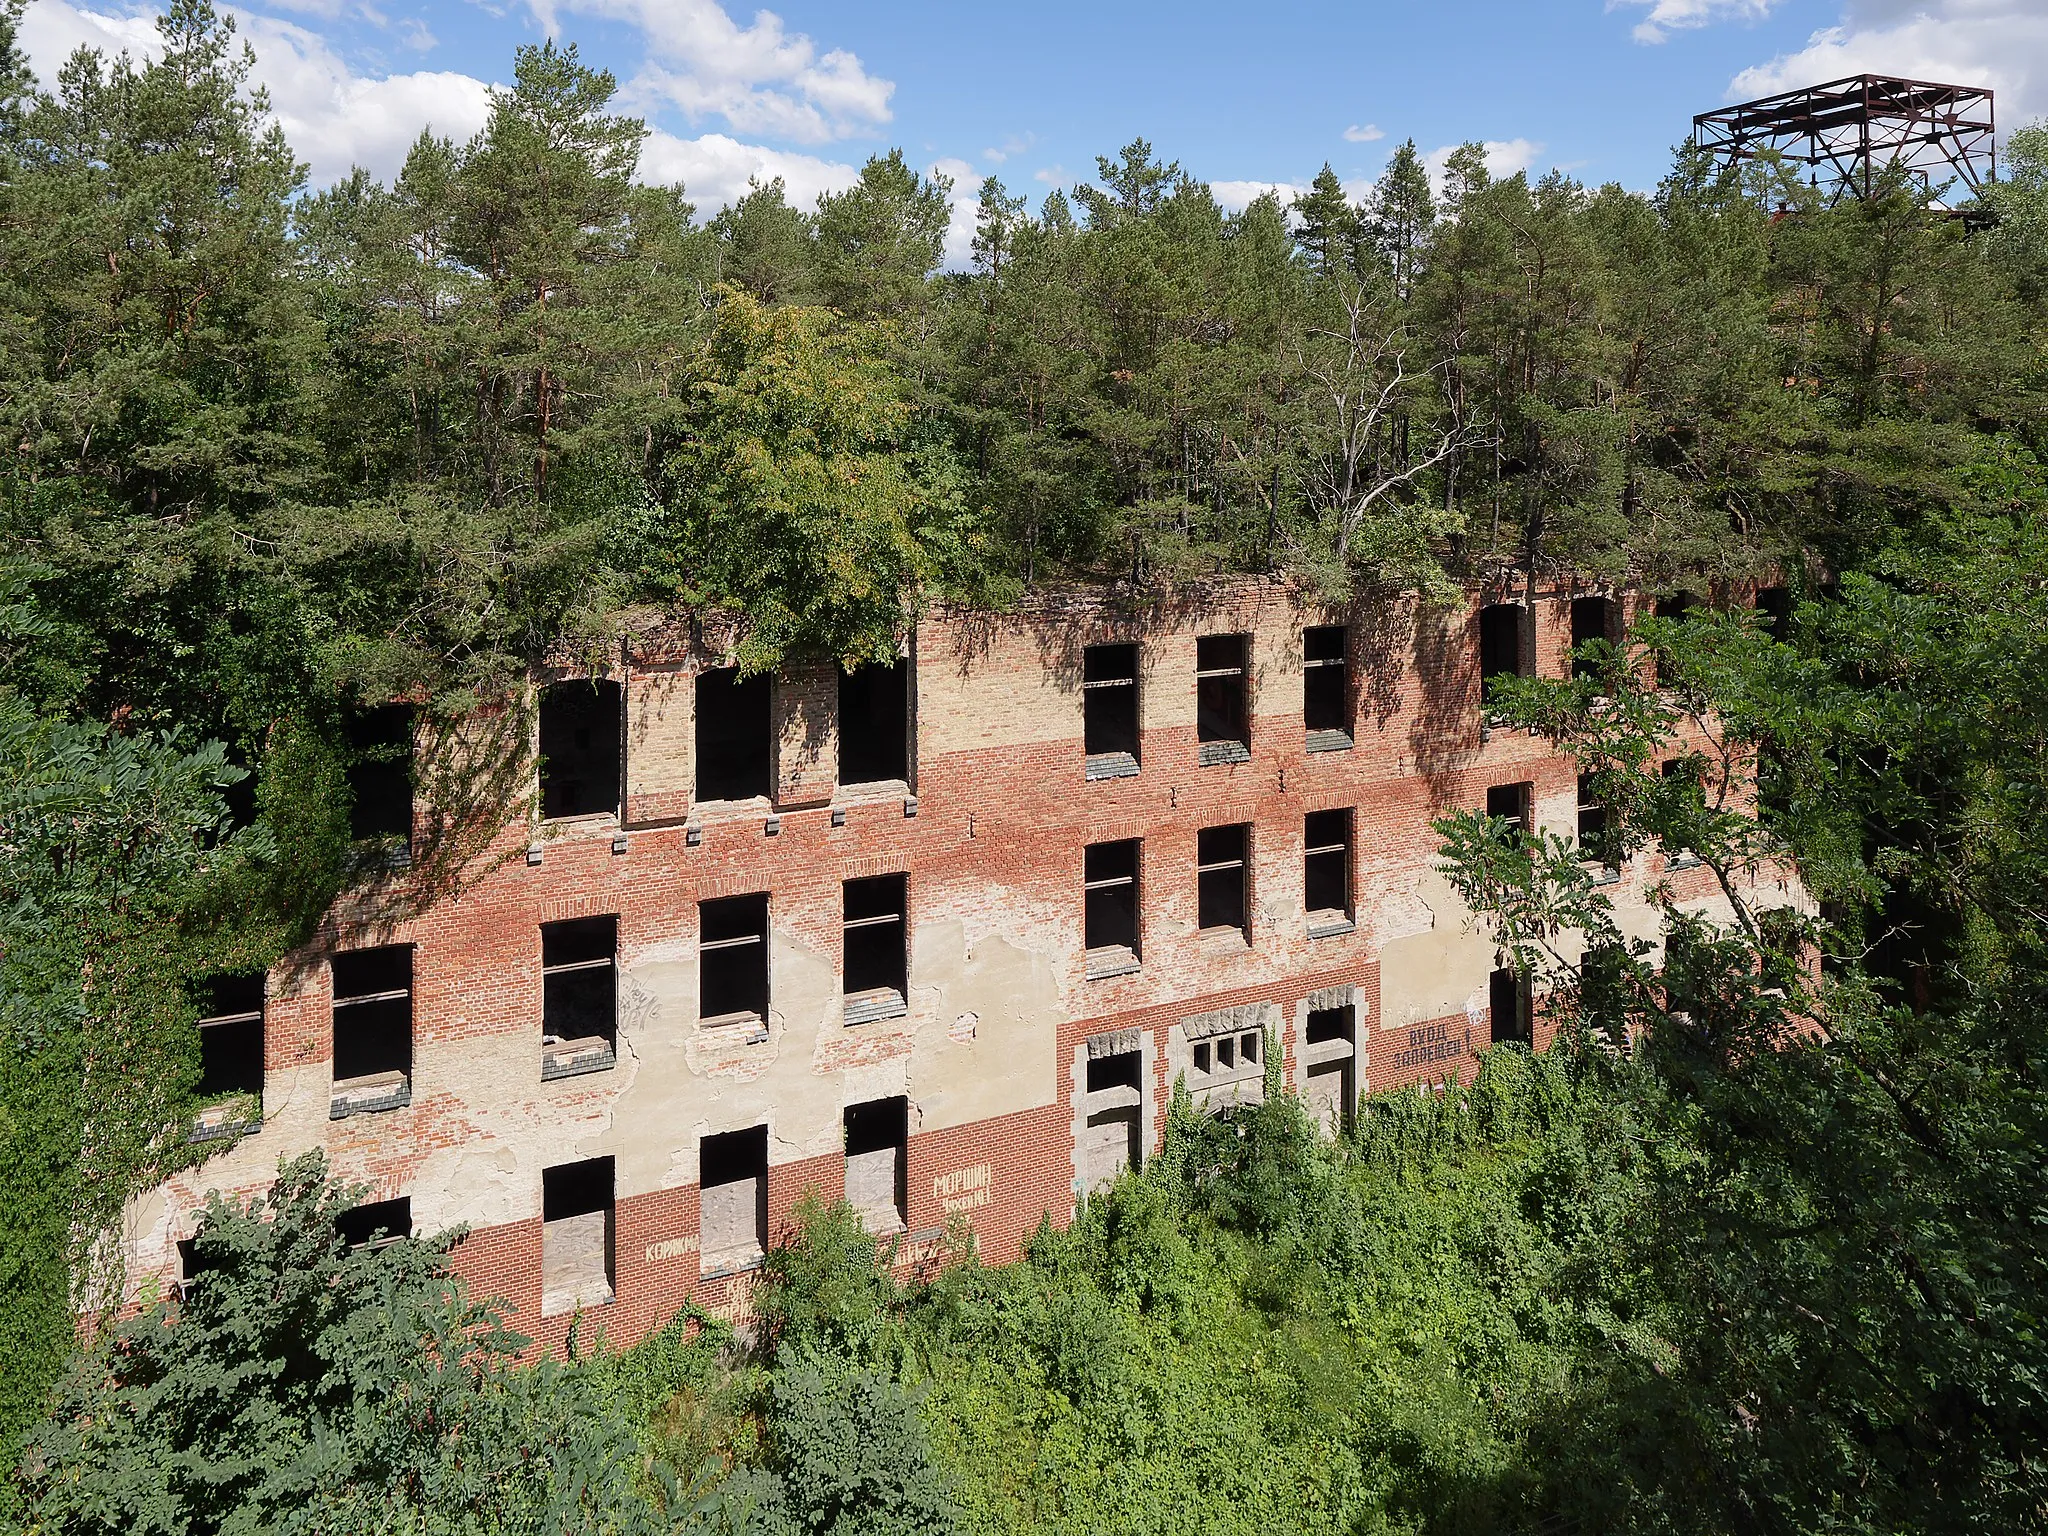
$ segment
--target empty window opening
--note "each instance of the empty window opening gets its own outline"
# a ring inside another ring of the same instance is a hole
[[[614,1158],[602,1157],[543,1169],[542,1315],[556,1315],[582,1307],[608,1304],[614,1297],[615,1197]]]
[[[412,763],[416,710],[408,704],[391,704],[352,712],[344,725],[348,751],[347,777],[351,793],[351,837],[360,840],[399,839],[409,846],[412,829]]]
[[[1311,935],[1348,929],[1352,920],[1351,890],[1353,814],[1348,808],[1308,813],[1304,821],[1304,901]]]
[[[1308,751],[1339,750],[1352,744],[1352,714],[1347,651],[1347,632],[1345,626],[1315,626],[1304,629],[1304,718]]]
[[[886,666],[869,663],[852,672],[840,671],[838,687],[839,782],[845,784],[908,780],[908,667],[900,662]]]
[[[209,1256],[203,1257],[198,1249],[198,1241],[196,1237],[176,1241],[176,1246],[179,1262],[179,1291],[181,1296],[189,1295],[191,1289],[203,1273],[217,1267],[216,1261]]]
[[[740,1023],[749,1020],[766,1022],[769,1003],[768,935],[768,896],[758,893],[700,903],[700,1020],[706,1024]]]
[[[843,986],[847,1024],[902,1016],[907,1010],[907,875],[896,874],[849,881],[843,885]]]
[[[1198,834],[1198,928],[1204,931],[1237,930],[1248,938],[1248,871],[1249,825],[1239,825],[1201,829]]]
[[[335,954],[330,962],[333,978],[333,1097],[331,1118],[410,1104],[413,1043],[412,946],[398,945]]]
[[[907,1099],[899,1096],[848,1107],[844,1112],[846,1198],[871,1232],[901,1231],[905,1224],[905,1165],[907,1141]]]
[[[1608,810],[1598,797],[1598,776],[1593,773],[1581,773],[1577,779],[1577,839],[1580,859],[1609,865],[1613,863],[1608,835]]]
[[[1785,642],[1790,637],[1792,603],[1790,589],[1782,585],[1774,585],[1757,589],[1754,601],[1756,609],[1764,615],[1767,631],[1776,641]]]
[[[700,1145],[700,1247],[706,1269],[743,1265],[758,1259],[766,1249],[768,1154],[766,1125],[702,1138]]]
[[[1196,644],[1198,756],[1203,765],[1249,761],[1249,637],[1243,634],[1199,637]]]
[[[237,1094],[262,1095],[264,1079],[264,1024],[265,974],[258,972],[213,979],[206,987],[201,1004],[207,1014],[199,1020],[201,1075],[197,1092],[205,1099]]]
[[[1124,643],[1088,646],[1083,654],[1084,751],[1087,757],[1087,776],[1092,779],[1123,776],[1137,772],[1140,749],[1138,659],[1138,645]]]
[[[1529,676],[1525,641],[1525,610],[1520,604],[1494,604],[1481,609],[1479,615],[1480,666],[1482,685],[1497,676]]]
[[[707,801],[736,800],[771,796],[773,787],[770,677],[764,672],[742,680],[737,668],[721,668],[698,674],[695,684],[696,799]]]
[[[1119,974],[1135,969],[1139,959],[1139,841],[1130,840],[1090,845],[1084,850],[1084,942],[1088,973],[1095,976]]]
[[[1135,1094],[1141,1090],[1142,1078],[1141,1054],[1133,1050],[1089,1057],[1086,1067],[1086,1090],[1090,1095],[1116,1089],[1125,1089]]]
[[[1355,1115],[1357,1094],[1355,1007],[1347,1006],[1310,1010],[1305,1021],[1303,1048],[1306,1068],[1304,1098],[1307,1107],[1328,1134],[1335,1135],[1350,1124]]]
[[[1627,956],[1618,944],[1604,943],[1588,947],[1580,961],[1580,995],[1582,1011],[1588,1028],[1617,1049],[1625,1051],[1630,1043],[1626,1012],[1626,991],[1623,982]]]
[[[409,1197],[401,1197],[364,1203],[338,1213],[334,1221],[336,1233],[349,1250],[377,1249],[414,1235]]]
[[[1486,805],[1486,816],[1506,821],[1510,839],[1517,842],[1530,841],[1533,828],[1533,781],[1523,781],[1488,787]]]
[[[1573,655],[1572,674],[1574,678],[1600,678],[1606,669],[1603,661],[1581,653],[1581,648],[1597,640],[1612,646],[1619,643],[1618,606],[1611,598],[1595,596],[1577,598],[1572,601],[1570,614]]]
[[[540,779],[543,816],[548,819],[606,813],[619,811],[623,741],[621,690],[616,682],[597,680],[574,680],[547,685],[541,692],[539,736],[541,759]]]
[[[1264,1101],[1264,1040],[1260,1029],[1236,1030],[1190,1040],[1186,1081],[1197,1108],[1215,1114],[1240,1104]]]
[[[1656,601],[1654,608],[1655,618],[1668,621],[1681,621],[1701,607],[1700,599],[1694,593],[1682,591]],[[1655,660],[1655,674],[1657,685],[1661,687],[1672,686],[1677,680],[1675,666],[1661,646]]]
[[[541,925],[543,1000],[542,1037],[542,1078],[546,1080],[610,1068],[616,1061],[617,956],[617,917],[602,916]]]
[[[1490,1039],[1495,1044],[1515,1041],[1527,1044],[1532,1042],[1530,998],[1528,988],[1510,966],[1493,970],[1489,979]]]
[[[1143,1120],[1142,1054],[1138,1049],[1095,1054],[1092,1050],[1086,1065],[1083,1112],[1076,1150],[1076,1171],[1083,1189],[1091,1192],[1110,1185],[1124,1171],[1140,1167],[1144,1150],[1141,1145]]]

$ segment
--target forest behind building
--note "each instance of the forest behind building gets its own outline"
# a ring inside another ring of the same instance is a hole
[[[1325,169],[1306,193],[1228,208],[1164,148],[1137,139],[1034,206],[993,178],[963,190],[889,152],[809,207],[772,182],[715,211],[641,177],[643,130],[571,46],[526,47],[475,140],[420,137],[396,177],[308,186],[224,14],[174,0],[149,60],[82,55],[35,81],[0,3],[0,1436],[14,1471],[0,1513],[35,1531],[2004,1531],[2048,1526],[2048,1166],[2048,127],[2011,133],[1999,182],[1954,216],[1902,174],[1836,202],[1768,159],[1731,169],[1681,147],[1653,192],[1489,173],[1477,144],[1432,173],[1409,143],[1362,195]],[[931,604],[994,609],[1069,583],[1145,599],[1222,574],[1271,576],[1333,605],[1429,601],[1571,577],[1711,600],[1589,654],[1590,676],[1503,682],[1488,708],[1574,753],[1608,806],[1609,838],[1698,856],[1731,894],[1771,860],[1796,862],[1818,916],[1750,912],[1717,929],[1667,903],[1657,954],[1622,934],[1576,854],[1472,815],[1440,822],[1445,869],[1553,1000],[1559,1046],[1495,1049],[1475,1086],[1377,1101],[1332,1145],[1285,1093],[1221,1125],[1176,1109],[1163,1155],[997,1271],[963,1253],[934,1280],[905,1286],[845,1210],[818,1206],[770,1261],[753,1340],[691,1314],[643,1346],[537,1366],[445,1269],[446,1237],[345,1250],[324,1166],[294,1163],[262,1207],[211,1210],[192,1294],[79,1340],[114,1295],[122,1204],[182,1163],[198,1074],[195,986],[302,944],[355,867],[349,784],[363,711],[401,699],[435,722],[518,702],[534,665],[610,645],[632,613],[724,614],[749,671],[799,656],[880,659]],[[1792,595],[1778,625],[1717,600],[1761,581]],[[1687,775],[1659,771],[1671,740],[1698,729],[1713,746]],[[943,260],[956,196],[978,197],[966,261]]]

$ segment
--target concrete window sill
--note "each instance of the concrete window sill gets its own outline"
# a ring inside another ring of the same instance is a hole
[[[1120,946],[1108,946],[1087,952],[1085,959],[1086,978],[1091,980],[1106,979],[1136,973],[1140,968],[1140,960],[1130,949]]]
[[[604,1279],[597,1278],[560,1290],[549,1291],[543,1294],[541,1314],[544,1318],[612,1304],[616,1298],[612,1285]]]
[[[591,1036],[568,1041],[544,1042],[541,1055],[541,1077],[544,1082],[610,1070],[615,1067],[617,1058],[612,1044],[601,1037]]]
[[[1198,764],[1204,767],[1240,764],[1250,762],[1250,754],[1248,744],[1240,740],[1201,742],[1198,747]]]
[[[1356,932],[1356,923],[1349,915],[1333,910],[1310,912],[1307,922],[1307,933],[1310,940],[1346,935]]]
[[[330,1120],[337,1120],[357,1114],[377,1113],[409,1106],[413,1098],[409,1076],[397,1071],[335,1082],[330,1095]]]
[[[766,1041],[770,1036],[765,1020],[757,1013],[746,1011],[699,1019],[700,1031],[732,1031],[742,1035],[746,1043],[757,1043]]]
[[[876,988],[847,995],[844,1000],[845,1023],[849,1027],[907,1016],[907,1002],[903,994],[893,988]]]
[[[1348,733],[1340,730],[1327,729],[1307,732],[1306,751],[1311,754],[1353,750],[1355,746],[1354,738]]]
[[[1090,782],[1136,776],[1141,769],[1136,755],[1126,752],[1113,752],[1090,755],[1085,760],[1085,778]]]
[[[1220,952],[1248,952],[1251,947],[1249,936],[1241,929],[1227,927],[1200,929],[1196,935],[1197,944],[1205,951]]]
[[[750,1245],[746,1248],[726,1250],[705,1255],[700,1274],[702,1280],[713,1280],[759,1269],[763,1263],[765,1255],[759,1247]]]

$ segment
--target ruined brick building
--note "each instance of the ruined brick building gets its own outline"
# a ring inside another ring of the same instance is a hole
[[[1081,1192],[1155,1150],[1175,1079],[1211,1108],[1262,1093],[1267,1055],[1328,1121],[1350,1115],[1360,1094],[1467,1072],[1489,1042],[1542,1033],[1533,1001],[1435,868],[1431,817],[1465,806],[1595,840],[1601,812],[1583,801],[1575,765],[1527,734],[1485,727],[1481,675],[1500,670],[1563,675],[1575,641],[1617,634],[1648,599],[1539,589],[1533,615],[1497,591],[1447,613],[1408,603],[1326,614],[1280,583],[1239,581],[1135,611],[1088,592],[1043,598],[1011,614],[934,613],[917,627],[896,667],[808,667],[742,681],[701,634],[656,628],[624,645],[610,667],[536,679],[535,729],[488,774],[497,826],[444,891],[409,894],[403,869],[339,901],[317,943],[261,976],[224,983],[201,1033],[210,1090],[245,1093],[201,1120],[220,1150],[130,1208],[125,1251],[134,1286],[175,1278],[206,1191],[260,1192],[283,1156],[322,1146],[337,1173],[371,1189],[348,1232],[469,1227],[455,1260],[477,1289],[512,1303],[515,1326],[554,1346],[579,1310],[620,1342],[660,1325],[686,1297],[730,1309],[804,1190],[846,1199],[917,1254],[958,1217],[990,1260],[1010,1259],[1045,1214],[1064,1222]],[[431,784],[399,761],[358,781],[359,831],[392,833],[399,859],[436,824]],[[1623,925],[1655,933],[1644,885],[1662,879],[1702,911],[1721,904],[1706,871],[1672,868],[1653,850],[1618,871]]]

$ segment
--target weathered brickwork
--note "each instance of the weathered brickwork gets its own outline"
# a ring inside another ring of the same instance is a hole
[[[1156,1148],[1173,1082],[1239,1018],[1273,1024],[1285,1080],[1329,1099],[1339,1057],[1355,1094],[1469,1075],[1493,1033],[1488,982],[1501,957],[1435,868],[1434,815],[1484,806],[1489,786],[1529,782],[1538,824],[1566,834],[1576,827],[1576,768],[1527,734],[1486,728],[1479,708],[1478,603],[1446,614],[1409,604],[1323,614],[1281,584],[1244,582],[1139,611],[1076,596],[1000,616],[939,613],[921,623],[907,650],[912,743],[906,780],[840,785],[836,673],[809,666],[776,681],[768,724],[772,795],[706,804],[695,800],[695,676],[727,662],[700,637],[653,631],[623,649],[622,813],[538,823],[526,807],[436,893],[364,890],[339,903],[319,941],[268,977],[263,1128],[133,1204],[126,1236],[132,1278],[171,1277],[206,1191],[259,1192],[281,1157],[318,1146],[375,1200],[405,1195],[419,1230],[467,1225],[455,1262],[477,1292],[503,1298],[541,1347],[559,1348],[572,1317],[542,1315],[543,1169],[594,1158],[612,1159],[611,1302],[585,1309],[584,1324],[623,1342],[660,1325],[685,1299],[744,1316],[752,1270],[707,1271],[700,1234],[700,1147],[707,1136],[766,1127],[765,1229],[772,1242],[803,1195],[845,1193],[845,1111],[883,1099],[907,1104],[899,1183],[904,1263],[926,1262],[963,1233],[991,1260],[1011,1259],[1045,1214],[1064,1222],[1127,1109],[1138,1153]],[[398,1109],[332,1118],[333,952],[388,943],[413,945],[411,1099]],[[617,918],[616,1061],[607,1069],[542,1079],[540,925],[598,915]],[[848,1024],[841,977],[843,881],[907,876],[908,986],[893,1016]],[[769,1006],[764,1019],[708,1027],[699,1022],[699,903],[766,893]],[[1140,646],[1138,772],[1091,782],[1083,768],[1083,648],[1104,641]],[[1128,838],[1140,841],[1137,966],[1091,978],[1083,940],[1083,848]],[[1204,765],[1198,746],[1196,639],[1219,633],[1251,637],[1247,760]],[[1304,717],[1303,624],[1347,624],[1353,745],[1311,752]],[[1303,818],[1333,808],[1352,812],[1351,921],[1309,930]],[[1249,825],[1245,928],[1199,928],[1196,869],[1201,828]],[[1614,887],[1627,926],[1654,937],[1645,885],[1663,878],[1703,911],[1720,902],[1705,871],[1670,871],[1656,853],[1637,856]],[[1568,668],[1571,590],[1538,592],[1533,666],[1554,677]],[[1348,1009],[1349,1042],[1307,1039],[1308,1020]]]

